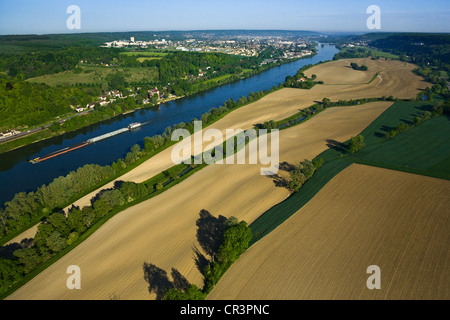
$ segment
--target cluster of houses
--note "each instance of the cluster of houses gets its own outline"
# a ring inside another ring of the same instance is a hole
[[[119,90],[110,90],[112,91],[105,92],[104,95],[100,96],[98,101],[87,104],[85,108],[81,107],[80,106],[75,109],[77,112],[82,112],[86,110],[93,109],[97,103],[101,106],[104,106],[116,101],[117,98],[123,98],[122,92],[121,94]]]
[[[96,104],[99,104],[101,106],[105,106],[115,101],[116,101],[117,98],[123,98],[123,95],[117,90],[113,90],[107,92],[103,95],[99,97],[99,101],[94,102],[86,105],[86,109],[92,109],[94,108]]]
[[[0,132],[0,139],[6,138],[19,134],[20,132],[14,129],[10,130],[9,130],[2,132]]]
[[[110,90],[112,91],[105,92],[104,95],[100,96],[98,101],[87,104],[84,108],[80,106],[76,107],[75,109],[78,113],[91,109],[93,109],[97,104],[101,106],[105,106],[111,103],[116,101],[116,99],[120,98],[118,99],[126,98],[119,90]],[[158,98],[159,101],[160,99],[160,94],[159,90],[155,87],[155,89],[148,90],[148,91],[150,98],[154,96],[156,94]],[[150,99],[145,101],[144,100],[144,104],[150,102],[151,100]],[[136,96],[136,94],[132,94],[131,96]]]

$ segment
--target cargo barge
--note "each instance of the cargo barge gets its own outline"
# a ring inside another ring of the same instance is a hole
[[[42,157],[39,157],[32,160],[30,162],[34,164],[47,160],[52,158],[66,153],[83,147],[89,144],[90,143],[86,141],[63,149],[56,151]]]
[[[77,144],[51,153],[44,156],[36,158],[30,161],[33,165],[38,163],[72,151],[97,142],[114,136],[134,129],[143,125],[138,122],[131,124],[125,128],[120,129],[103,135],[99,136]]]

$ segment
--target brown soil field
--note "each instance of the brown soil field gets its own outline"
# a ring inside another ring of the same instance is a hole
[[[450,293],[450,250],[448,244],[450,240],[450,207],[448,200],[450,181],[355,164],[340,173],[332,180],[306,205],[271,233],[246,251],[236,263],[231,267],[208,297],[212,300],[241,299],[327,300],[388,299],[450,299]],[[368,277],[367,268],[372,265],[380,266],[381,273],[381,290],[369,290],[366,285]]]
[[[262,213],[288,196],[289,192],[285,188],[276,187],[272,178],[260,175],[261,165],[224,165],[214,164],[203,169],[184,181],[158,196],[121,212],[112,218],[81,244],[11,295],[8,299],[107,299],[113,296],[123,299],[155,299],[155,293],[149,293],[149,285],[144,278],[143,266],[145,262],[156,265],[167,273],[170,281],[170,269],[175,268],[190,282],[202,287],[202,276],[195,263],[196,248],[209,259],[196,238],[197,223],[201,209],[208,210],[215,218],[233,216],[251,223]],[[302,124],[280,132],[280,162],[296,163],[303,160],[312,158],[327,148],[327,140],[344,141],[359,133],[392,104],[388,102],[376,102],[359,106],[330,108]],[[81,269],[81,290],[68,290],[66,286],[67,275],[66,270],[69,265],[78,265]]]

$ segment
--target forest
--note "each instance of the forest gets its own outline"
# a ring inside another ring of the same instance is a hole
[[[172,52],[163,53],[158,59],[148,59],[138,60],[137,56],[125,54],[128,49],[108,48],[99,47],[102,37],[74,35],[73,36],[55,35],[41,36],[31,35],[29,36],[0,36],[0,126],[0,131],[12,129],[24,130],[34,128],[56,121],[57,117],[75,115],[75,107],[98,101],[99,96],[109,90],[133,90],[138,94],[135,103],[128,101],[125,106],[120,106],[112,110],[97,110],[101,117],[91,116],[87,121],[72,120],[72,125],[68,124],[61,129],[72,129],[111,117],[122,111],[129,111],[131,106],[135,108],[142,107],[142,101],[148,97],[139,93],[138,87],[158,87],[164,95],[186,96],[246,77],[276,65],[276,63],[261,66],[263,59],[280,56],[281,52],[271,47],[265,48],[258,57],[250,57],[231,55],[223,53]],[[51,77],[55,75],[55,80],[45,83],[40,77]],[[102,81],[84,81],[88,78],[101,77]],[[75,79],[66,80],[68,71]],[[61,80],[56,82],[56,74]],[[145,70],[149,71],[145,77]]]
[[[431,64],[443,70],[450,71],[450,34],[399,34],[372,41],[371,45],[380,49],[399,55],[405,55],[409,57],[411,62],[422,66]]]

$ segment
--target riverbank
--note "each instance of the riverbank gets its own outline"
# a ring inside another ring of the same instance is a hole
[[[116,114],[106,120],[114,119],[140,110],[146,108],[151,108],[160,107],[162,104],[181,99],[216,88],[223,85],[246,79],[276,67],[303,59],[311,58],[317,54],[317,53],[311,55],[292,59],[285,59],[279,62],[276,62],[264,65],[264,67],[257,71],[255,70],[244,72],[240,75],[232,75],[220,81],[215,82],[211,78],[212,86],[205,89],[200,89],[190,94],[163,99],[153,106],[140,105],[139,107]],[[39,142],[83,129],[90,126],[103,123],[101,121],[94,122],[91,122],[83,126],[75,128],[72,130],[65,130],[54,132],[49,130],[50,123],[44,124],[36,128],[31,130],[33,132],[23,136],[8,140],[0,140],[0,154],[15,150],[28,145]],[[80,114],[76,114],[69,118],[80,116]],[[60,121],[58,118],[53,121]],[[65,121],[60,122],[64,123]]]

